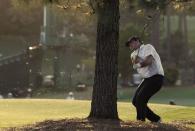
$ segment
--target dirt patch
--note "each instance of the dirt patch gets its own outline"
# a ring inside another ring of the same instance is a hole
[[[176,122],[175,124],[155,123],[144,122],[130,121],[127,122],[110,120],[98,119],[62,119],[64,120],[60,120],[56,121],[50,120],[38,123],[34,125],[27,126],[22,128],[13,128],[8,130],[11,131],[57,131],[194,131],[194,129],[186,127],[186,126],[181,124],[180,122]]]
[[[195,120],[176,120],[178,121],[174,121],[174,123],[178,123],[179,124],[180,123],[188,125],[195,125]]]

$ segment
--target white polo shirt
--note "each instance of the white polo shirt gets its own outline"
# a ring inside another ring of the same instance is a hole
[[[152,55],[154,59],[152,62],[152,64],[141,68],[137,68],[137,72],[144,78],[148,78],[154,75],[159,74],[164,76],[164,72],[161,62],[160,58],[158,54],[154,48],[151,44],[145,44],[147,45],[142,44],[139,49],[137,49],[131,53],[131,59],[137,57],[135,56],[139,55],[137,56],[141,58],[141,60],[144,60],[147,56]]]

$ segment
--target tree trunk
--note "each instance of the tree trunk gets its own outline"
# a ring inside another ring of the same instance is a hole
[[[96,56],[95,75],[93,89],[93,93],[91,105],[91,111],[89,115],[89,118],[93,118],[114,119],[118,119],[117,104],[117,87],[118,65],[118,52],[119,28],[119,0],[102,0],[103,3],[99,3],[97,6],[98,15],[97,30],[97,35]]]
[[[158,12],[155,17],[155,18],[152,22],[151,38],[151,42],[154,47],[158,50],[159,50],[160,46],[159,48],[160,44],[159,41],[160,43],[160,12]]]
[[[166,9],[167,13],[166,11],[167,15],[167,35],[166,48],[166,52],[167,56],[166,54],[167,57],[166,57],[169,64],[170,64],[171,60],[171,41],[170,43],[171,39],[170,36],[171,38],[171,21],[170,17],[171,17],[170,13],[170,9],[169,8],[171,7],[167,7],[167,11]]]
[[[189,48],[188,47],[188,32],[187,23],[187,19],[186,12],[183,12],[183,16],[184,26],[184,32],[183,33],[184,37],[184,41],[186,49],[187,57],[188,57]]]
[[[55,54],[55,55],[53,59],[53,65],[54,63],[53,68],[54,82],[54,86],[55,88],[59,88],[59,84],[60,74],[60,50],[62,50],[58,47],[54,47],[55,49],[54,48]]]
[[[185,58],[184,59],[188,57],[188,49],[189,51],[188,46],[188,34],[187,25],[186,14],[185,12],[181,12],[179,15],[179,22],[178,26],[179,24],[178,29],[180,33],[181,31],[182,36],[181,40],[181,44],[182,44],[184,45],[180,45],[184,48],[182,49],[183,51],[182,55],[183,57],[181,58]],[[183,61],[183,67],[189,66],[187,65],[189,64],[185,65],[187,64],[184,64],[189,62],[189,59],[186,59],[184,63]]]
[[[184,23],[183,18],[183,13],[179,13],[178,20],[178,31],[182,33],[183,36],[183,21]]]

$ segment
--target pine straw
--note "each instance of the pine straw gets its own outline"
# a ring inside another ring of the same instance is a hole
[[[183,126],[182,122],[176,121],[178,122],[166,123],[154,123],[146,122],[130,121],[126,122],[106,119],[79,119],[74,118],[76,119],[66,119],[55,121],[51,120],[43,121],[45,122],[40,122],[34,125],[31,125],[20,128],[11,128],[7,130],[12,131],[194,131],[194,129],[187,127],[186,127],[185,123]]]

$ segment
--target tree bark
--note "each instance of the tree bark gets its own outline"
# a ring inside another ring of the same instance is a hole
[[[184,26],[184,32],[183,33],[184,37],[184,41],[186,49],[187,55],[188,55],[189,50],[188,45],[188,31],[187,18],[186,12],[183,12],[183,16]],[[189,56],[187,56],[187,57],[188,57]]]
[[[182,34],[183,38],[183,42],[184,46],[183,44],[184,50],[183,48],[184,53],[183,54],[183,58],[189,58],[187,57],[191,58],[189,56],[189,52],[188,39],[188,35],[187,22],[187,18],[185,10],[184,12],[182,12],[183,27],[183,31]],[[186,59],[185,62],[189,63],[190,59]],[[188,67],[189,65],[190,64],[185,65],[187,64],[184,64],[184,67]]]
[[[116,119],[118,119],[117,104],[117,87],[118,65],[118,52],[119,44],[118,46],[119,34],[119,0],[102,0],[102,3],[98,3],[97,6],[98,15],[97,28],[97,36],[96,55],[95,76],[94,81],[92,98],[91,107],[91,111],[88,118]]]
[[[182,33],[183,36],[183,28],[184,30],[183,26],[184,28],[183,24],[184,25],[183,21],[184,23],[183,18],[183,13],[179,13],[178,18],[178,31]]]
[[[160,12],[157,12],[157,13],[154,20],[152,22],[151,39],[151,42],[154,47],[158,50],[159,50],[160,46]]]
[[[171,38],[171,18],[170,9],[169,8],[171,7],[167,7],[167,11],[166,9],[167,13],[166,11],[167,15],[167,34],[166,49],[166,54],[167,58],[166,56],[168,63],[170,63],[172,58],[171,57],[171,41],[170,43],[171,39],[170,36]]]

